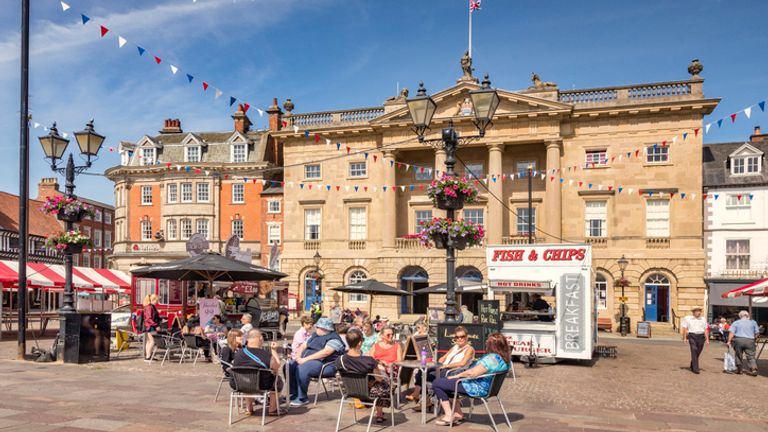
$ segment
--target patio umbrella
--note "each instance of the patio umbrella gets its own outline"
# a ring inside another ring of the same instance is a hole
[[[481,292],[483,291],[488,287],[480,281],[469,279],[456,278],[455,291],[456,293],[469,292]],[[447,283],[441,283],[439,284],[419,289],[412,292],[415,294],[421,294],[444,293],[447,291]]]
[[[768,278],[760,280],[722,294],[721,298],[734,298],[745,295],[748,296],[749,301],[748,306],[750,315],[752,315],[752,311],[753,297],[764,297],[768,296]]]
[[[414,294],[383,283],[375,279],[367,279],[367,280],[360,282],[337,287],[331,289],[336,291],[348,293],[367,294],[372,298],[369,302],[369,317],[371,314],[373,297],[377,295],[398,296],[409,296]]]

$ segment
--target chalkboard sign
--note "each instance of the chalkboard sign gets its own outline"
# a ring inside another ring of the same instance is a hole
[[[479,322],[488,328],[494,329],[496,331],[501,330],[500,304],[500,300],[478,300],[478,306]]]
[[[433,358],[434,356],[432,347],[429,341],[428,335],[412,335],[408,340],[406,346],[405,359],[410,360],[421,360],[421,353],[423,347],[427,353],[427,358]]]
[[[437,354],[441,356],[449,351],[453,344],[454,334],[455,328],[460,325],[466,329],[469,343],[475,350],[475,357],[480,357],[485,354],[485,327],[481,324],[442,323],[439,323],[437,327],[438,334],[437,341]]]
[[[637,326],[636,333],[637,337],[642,338],[651,338],[651,326],[650,322],[637,322]]]

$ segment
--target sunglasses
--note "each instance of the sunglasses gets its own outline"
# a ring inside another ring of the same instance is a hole
[[[460,340],[458,339],[467,339],[467,335],[456,335],[455,334],[454,339]]]

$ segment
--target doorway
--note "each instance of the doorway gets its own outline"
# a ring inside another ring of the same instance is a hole
[[[668,279],[663,274],[654,274],[649,276],[644,285],[645,289],[644,304],[644,317],[645,321],[656,322],[669,322],[670,312],[670,284]]]
[[[304,299],[305,297],[304,305],[305,311],[310,311],[312,304],[316,302],[322,306],[322,277],[319,273],[312,271],[314,272],[307,272],[304,278]]]
[[[400,283],[400,288],[405,291],[412,292],[421,288],[426,288],[429,284],[429,277],[427,272],[421,267],[411,266],[413,267],[407,267],[401,272]],[[401,314],[426,314],[429,304],[429,294],[417,294],[412,296],[401,296],[400,311]]]

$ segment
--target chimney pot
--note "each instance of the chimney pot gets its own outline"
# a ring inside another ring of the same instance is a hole
[[[754,135],[760,135],[761,133],[761,127],[759,125],[754,127]]]
[[[161,134],[174,133],[179,133],[183,132],[181,128],[181,121],[178,119],[165,119],[163,129],[159,131]]]

